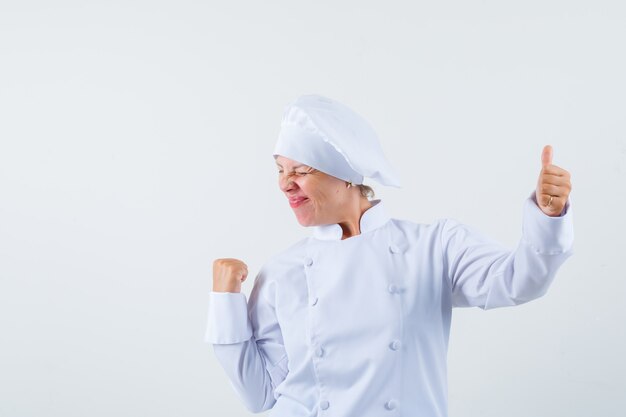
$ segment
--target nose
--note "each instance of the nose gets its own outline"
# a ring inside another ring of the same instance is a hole
[[[286,192],[294,188],[294,184],[295,184],[290,177],[282,176],[283,175],[279,176],[279,187],[281,191]]]

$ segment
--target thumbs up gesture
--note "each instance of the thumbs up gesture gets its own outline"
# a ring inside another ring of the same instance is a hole
[[[543,149],[541,158],[542,164],[542,168],[539,177],[536,190],[536,199],[539,207],[547,216],[556,217],[560,215],[567,201],[572,188],[570,180],[570,173],[566,170],[552,164],[553,149],[550,145],[546,145]]]

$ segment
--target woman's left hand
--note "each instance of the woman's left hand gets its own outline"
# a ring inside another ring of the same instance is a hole
[[[560,216],[568,199],[571,190],[570,173],[564,169],[552,164],[552,158],[553,150],[550,145],[546,145],[543,149],[541,160],[542,160],[542,169],[539,176],[536,191],[536,199],[540,209],[547,215],[553,217]]]

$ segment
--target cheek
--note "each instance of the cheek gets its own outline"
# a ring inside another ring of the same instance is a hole
[[[319,193],[319,189],[317,184],[316,184],[314,180],[306,178],[305,178],[298,182],[299,189],[300,187],[304,194],[312,200],[317,197]]]
[[[342,206],[342,197],[341,190],[333,187],[328,189],[322,190],[318,190],[314,197],[314,206],[317,212],[321,215],[326,215],[334,213]]]
[[[330,208],[340,202],[342,189],[341,187],[334,182],[323,181],[317,178],[306,178],[298,184],[303,191],[313,203],[313,204],[318,210],[322,210]]]

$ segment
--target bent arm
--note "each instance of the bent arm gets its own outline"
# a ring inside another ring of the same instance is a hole
[[[241,293],[217,292],[210,292],[209,317],[205,341],[212,344],[216,357],[229,378],[230,383],[248,410],[255,413],[271,409],[275,403],[274,389],[287,375],[287,359],[280,330],[273,307],[261,295],[260,281],[258,277],[250,297],[250,301],[247,305],[245,295]]]
[[[560,217],[551,217],[542,212],[537,205],[534,193],[525,200],[523,211],[522,236],[515,250],[512,251],[474,229],[453,219],[446,219],[442,229],[442,247],[445,273],[452,289],[452,305],[458,307],[477,306],[484,309],[516,305],[538,298],[546,293],[555,276],[558,269],[573,253],[573,215],[569,199]]]

